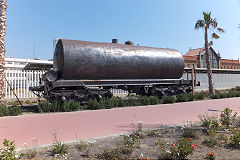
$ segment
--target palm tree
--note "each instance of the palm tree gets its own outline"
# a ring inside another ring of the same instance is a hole
[[[5,41],[6,25],[6,18],[7,0],[1,0],[0,5],[0,101],[2,102],[4,99],[4,86],[5,74],[4,70],[5,60]]]
[[[215,29],[219,30],[218,31],[223,33],[225,31],[221,28],[217,27],[218,23],[215,17],[214,20],[211,16],[211,12],[207,13],[208,12],[203,12],[203,18],[205,19],[201,20],[201,19],[196,22],[195,27],[196,30],[200,28],[204,29],[205,33],[205,37],[204,35],[205,41],[205,47],[206,59],[207,69],[209,85],[209,93],[212,94],[214,93],[213,86],[212,73],[210,63],[209,49],[208,40],[208,30],[215,31],[213,30]],[[212,38],[219,39],[217,38],[221,38],[214,32],[212,34]]]

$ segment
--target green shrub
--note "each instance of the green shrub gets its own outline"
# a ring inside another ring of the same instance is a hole
[[[89,109],[94,110],[98,109],[98,103],[97,99],[89,99],[88,103]]]
[[[174,103],[176,102],[176,98],[173,96],[165,96],[162,98],[162,102],[163,104]]]
[[[240,97],[240,92],[238,91],[236,91],[236,97]]]
[[[159,100],[158,97],[154,96],[150,96],[149,98],[148,96],[150,104],[153,105],[159,104]]]
[[[0,107],[0,117],[5,116],[16,116],[21,114],[22,113],[21,109],[17,106],[16,105],[10,106],[8,107],[1,104]]]
[[[221,93],[219,94],[220,98],[227,98],[227,94],[225,93]]]
[[[191,94],[193,93],[188,93],[189,102],[190,101],[194,101],[195,99],[195,95]]]
[[[220,99],[220,95],[218,94],[211,94],[210,97],[212,99]]]
[[[189,97],[188,94],[182,93],[178,95],[177,95],[176,99],[177,97],[177,102],[185,102],[189,101]]]
[[[141,105],[138,100],[138,99],[134,97],[131,97],[127,99],[126,102],[126,106],[136,106]]]
[[[50,112],[60,112],[64,111],[64,103],[60,103],[59,101],[54,101],[49,105],[50,109]]]
[[[195,93],[194,97],[195,95],[195,100],[203,100],[204,98],[204,94],[202,93]]]
[[[22,113],[21,109],[17,106],[11,106],[9,107],[8,108],[8,115],[11,116],[16,116],[21,114]]]
[[[54,101],[51,103],[45,101],[41,102],[39,102],[37,108],[38,108],[38,112],[42,113],[45,112],[65,112],[76,111],[80,109],[81,108],[83,108],[83,106],[81,106],[80,102],[76,102],[72,100],[65,102]]]
[[[39,102],[37,106],[38,110],[38,112],[42,113],[45,112],[50,112],[50,103],[48,102],[42,101],[44,102]]]
[[[150,103],[149,97],[145,96],[141,96],[140,98],[139,96],[139,98],[140,103],[139,101],[140,105],[149,105]]]
[[[235,97],[237,97],[238,93],[239,92],[234,91],[230,91],[228,94],[228,98]]]
[[[126,101],[122,99],[119,99],[118,104],[119,107],[125,107],[126,105]]]
[[[7,116],[8,116],[8,108],[5,106],[1,104],[0,105],[0,117]]]

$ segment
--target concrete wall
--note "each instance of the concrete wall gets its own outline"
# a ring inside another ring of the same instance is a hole
[[[226,73],[213,73],[213,77],[214,89],[224,89],[235,88],[236,86],[240,86],[240,74]],[[200,86],[196,87],[197,90],[207,90],[208,88],[208,80],[207,73],[197,73],[196,76],[196,80],[199,81],[200,81]],[[182,78],[187,79],[187,73],[184,73]],[[188,76],[190,80],[191,78],[191,74],[188,73]]]

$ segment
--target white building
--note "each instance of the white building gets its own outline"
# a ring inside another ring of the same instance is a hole
[[[7,58],[6,56],[5,61],[5,78],[6,76],[5,83],[5,99],[7,99],[16,98],[13,92],[19,97],[17,98],[36,98],[36,94],[35,96],[30,90],[29,92],[29,86],[35,86],[39,85],[40,77],[42,77],[42,74],[44,74],[46,70],[50,69],[53,65],[53,61],[44,60],[36,59],[27,59],[11,58]]]

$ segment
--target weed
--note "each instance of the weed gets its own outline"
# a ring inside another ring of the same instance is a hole
[[[232,132],[233,134],[230,139],[231,140],[231,144],[233,144],[235,148],[240,149],[240,129],[233,129]]]
[[[158,146],[160,153],[159,157],[157,158],[160,159],[164,159],[162,160],[169,159],[173,159],[170,149],[167,144],[167,143],[163,141],[160,139],[156,142],[157,147]]]
[[[89,146],[89,144],[85,142],[81,141],[79,143],[75,144],[74,143],[75,148],[79,151],[83,151],[87,150],[87,149]]]
[[[235,112],[232,116],[232,110],[228,108],[226,108],[221,112],[220,116],[220,120],[223,126],[224,126],[228,129],[230,129],[231,126],[235,123],[236,123],[236,117],[237,113]]]
[[[14,141],[10,141],[6,139],[4,139],[3,143],[3,147],[0,151],[0,159],[3,160],[18,160],[22,158],[23,156],[23,154],[17,154],[15,150],[16,149],[15,147],[15,143]]]
[[[209,147],[215,147],[218,143],[218,141],[216,137],[216,132],[212,131],[210,132],[208,137],[204,138],[203,143],[204,144]]]
[[[53,156],[58,155],[63,155],[67,153],[68,153],[68,146],[67,145],[62,143],[61,141],[58,141],[53,143],[53,148],[51,150],[52,155],[55,155]]]
[[[191,127],[187,127],[182,129],[182,137],[187,138],[192,138],[197,139],[198,137],[198,133],[196,129],[192,128],[192,125]]]
[[[32,139],[32,147],[28,147],[25,143],[26,153],[24,155],[26,158],[31,160],[32,159],[35,157],[36,157],[37,153],[36,147],[37,145],[37,139],[33,138]]]
[[[152,131],[148,131],[146,132],[147,136],[152,137],[162,137],[162,135],[160,131],[161,130],[150,130]]]
[[[229,139],[226,135],[222,134],[218,134],[217,136],[217,140],[218,144],[225,145],[223,144],[228,144],[229,143]]]
[[[57,138],[57,134],[55,130],[52,130],[53,142],[53,146],[50,152],[51,152],[52,155],[58,157],[59,154],[61,156],[66,154],[67,152],[68,154],[68,145],[64,144],[59,140]]]
[[[135,139],[143,139],[144,138],[143,129],[142,131],[143,126],[143,122],[142,121],[138,121],[137,124],[137,129],[132,132],[134,133],[130,134],[130,138],[131,137]],[[133,126],[134,128],[134,123]]]
[[[219,130],[220,130],[221,123],[218,121],[217,117],[214,116],[203,115],[199,116],[200,118],[202,128],[203,126],[205,131],[207,134],[210,134],[210,132],[215,132]]]
[[[106,149],[96,155],[96,156],[98,159],[109,160],[115,160],[115,159],[119,160],[123,160],[123,158],[121,156],[120,152],[118,148],[114,149]]]
[[[32,103],[35,104],[39,102],[36,100],[32,100],[31,104]]]
[[[26,104],[32,104],[30,100],[26,100],[25,103]]]

